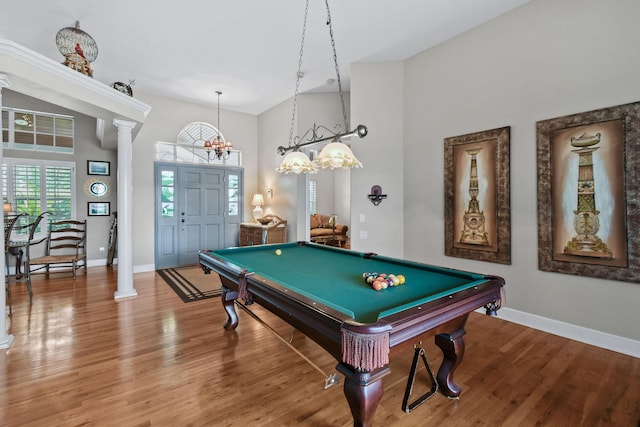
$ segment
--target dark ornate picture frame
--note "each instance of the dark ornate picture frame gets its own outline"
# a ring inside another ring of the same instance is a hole
[[[540,270],[568,274],[640,283],[640,173],[640,102],[636,102],[537,122],[538,210],[538,264]]]
[[[510,206],[510,126],[460,136],[445,138],[444,143],[445,181],[445,255],[476,260],[507,264],[511,263]]]

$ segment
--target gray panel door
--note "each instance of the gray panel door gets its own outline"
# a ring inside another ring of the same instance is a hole
[[[237,246],[239,226],[243,215],[243,172],[241,168],[181,165],[156,162],[155,167],[155,177],[156,199],[155,229],[156,233],[155,264],[157,269],[193,264],[198,263],[198,251],[203,250],[213,250],[231,246]]]
[[[178,197],[180,201],[179,245],[178,265],[197,264],[199,251],[205,249],[211,250],[224,248],[224,219],[225,196],[224,169],[196,167],[180,167],[179,182],[179,192]]]

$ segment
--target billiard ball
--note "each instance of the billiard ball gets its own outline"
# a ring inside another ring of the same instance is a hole
[[[279,256],[283,253],[282,252],[281,249],[276,249],[275,252],[276,255]]]

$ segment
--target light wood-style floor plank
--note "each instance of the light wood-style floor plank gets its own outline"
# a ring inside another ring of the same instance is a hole
[[[244,312],[239,310],[240,326],[233,333],[222,330],[226,317],[218,298],[184,304],[155,272],[135,274],[135,288],[140,296],[116,302],[113,298],[116,287],[117,271],[104,267],[94,267],[74,280],[66,274],[55,274],[50,281],[39,275],[34,281],[34,304],[30,307],[22,283],[14,287],[14,316],[8,320],[9,332],[16,337],[11,349],[0,352],[0,426],[351,426],[352,419],[340,385],[324,390],[324,377]],[[384,379],[385,393],[375,416],[376,425],[396,427],[437,425],[460,426],[638,426],[640,421],[640,360],[472,312],[467,327],[465,358],[455,374],[463,390],[460,399],[448,399],[439,393],[408,415],[400,409],[413,354],[410,349],[391,362],[391,374]],[[327,373],[334,373],[336,363],[324,350],[295,330],[293,344]],[[253,309],[283,336],[289,337],[290,326],[254,304]],[[424,343],[431,366],[437,367],[442,357],[432,342]],[[414,396],[428,389],[425,372],[420,372]]]

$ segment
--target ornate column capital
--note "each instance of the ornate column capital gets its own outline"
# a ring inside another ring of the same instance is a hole
[[[136,122],[125,120],[118,119],[114,119],[113,121],[113,125],[117,127],[118,129],[123,128],[128,128],[132,130],[137,124]]]

